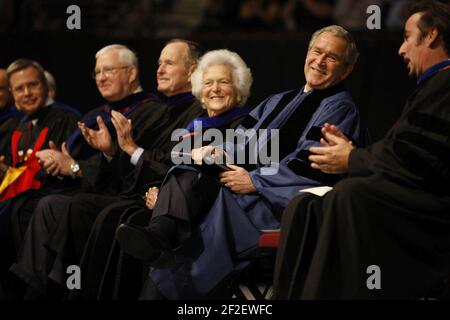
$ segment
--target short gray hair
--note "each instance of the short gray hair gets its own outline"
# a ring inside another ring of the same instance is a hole
[[[314,43],[318,36],[324,33],[329,33],[336,37],[340,38],[346,41],[347,45],[344,58],[345,63],[349,65],[354,65],[358,59],[359,53],[356,47],[356,44],[352,35],[346,30],[342,27],[337,25],[331,25],[318,30],[313,34],[309,43],[308,50],[309,51]]]
[[[169,44],[176,43],[182,43],[186,44],[188,48],[187,52],[186,63],[189,66],[197,64],[201,55],[201,52],[200,45],[196,42],[184,39],[178,38],[174,38],[165,43],[165,47]]]
[[[192,91],[193,95],[198,99],[201,100],[202,87],[203,83],[203,76],[206,69],[212,65],[217,65],[222,64],[230,67],[234,86],[242,99],[238,102],[238,106],[244,106],[250,94],[250,89],[253,82],[251,71],[241,57],[237,53],[224,49],[209,51],[200,58],[197,69],[193,73],[191,77]]]
[[[49,89],[55,90],[56,92],[56,83],[55,79],[51,73],[49,71],[45,70],[44,69],[44,73]]]
[[[95,56],[96,60],[97,59],[102,55],[111,50],[117,50],[119,55],[119,60],[125,65],[130,66],[134,66],[138,69],[138,59],[136,53],[127,47],[123,45],[119,44],[113,44],[104,47],[97,52]]]
[[[30,67],[34,68],[37,72],[38,73],[38,77],[43,84],[48,88],[48,86],[43,67],[36,61],[29,59],[25,58],[21,58],[14,61],[8,66],[6,70],[7,72],[8,82],[10,81],[12,74],[28,68]]]

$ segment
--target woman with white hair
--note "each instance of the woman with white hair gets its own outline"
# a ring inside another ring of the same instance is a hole
[[[223,49],[211,51],[202,56],[195,72],[191,75],[192,91],[193,95],[200,101],[207,112],[207,116],[196,118],[186,128],[189,133],[183,136],[181,142],[187,142],[186,139],[191,139],[190,146],[194,145],[194,140],[202,136],[205,131],[214,128],[225,134],[225,129],[232,129],[237,127],[249,112],[244,106],[250,93],[252,78],[251,71],[237,53]],[[136,271],[143,267],[141,263],[128,259],[120,253],[118,260],[111,257],[118,257],[114,253],[117,248],[114,243],[110,249],[105,243],[112,243],[114,239],[108,239],[110,232],[103,232],[103,228],[110,228],[111,223],[106,223],[98,228],[98,238],[89,239],[84,254],[90,257],[89,265],[96,265],[96,269],[80,265],[84,271],[83,280],[89,282],[89,286],[70,298],[93,299],[99,298],[106,299],[132,298],[138,296],[141,283],[141,272]],[[151,213],[157,198],[159,185],[153,185],[146,194],[144,207],[142,201],[138,201],[124,212],[120,218],[120,222],[129,222],[140,225],[146,225],[151,217]],[[217,167],[212,166],[208,168],[188,165],[182,167],[188,167],[194,170],[201,169],[208,174],[217,176]],[[109,254],[100,254],[105,250],[110,250],[108,262],[98,260]],[[91,280],[93,279],[102,279],[101,283]],[[201,135],[198,131],[200,123],[202,130]],[[179,171],[173,169],[169,175]],[[106,262],[106,266],[103,270],[97,266],[105,266]],[[211,144],[207,140],[204,144]],[[112,291],[111,286],[116,286]],[[115,296],[110,296],[113,291]]]
[[[194,119],[188,126],[187,130],[196,134],[195,130],[195,126],[201,124],[203,131],[213,128],[220,130],[225,138],[225,129],[234,129],[239,125],[245,116],[249,113],[249,109],[243,108],[250,94],[250,90],[253,80],[250,70],[240,56],[236,53],[225,49],[210,51],[203,55],[200,60],[197,68],[191,76],[192,90],[193,95],[199,100],[207,111],[208,116]],[[146,195],[146,203],[149,210],[154,208],[159,190],[157,187],[151,187]],[[196,135],[189,135],[194,140]],[[201,143],[208,144],[209,140]],[[191,143],[192,147],[196,144]]]

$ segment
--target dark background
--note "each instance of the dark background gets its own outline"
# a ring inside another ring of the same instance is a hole
[[[154,91],[156,82],[155,77],[159,53],[168,37],[145,36],[141,35],[122,37],[91,33],[89,24],[84,23],[86,10],[82,9],[82,31],[68,30],[63,24],[56,32],[29,30],[26,24],[16,24],[0,33],[0,67],[4,68],[15,59],[25,57],[37,60],[55,76],[57,84],[57,100],[73,105],[83,112],[103,103],[90,74],[94,66],[94,55],[103,46],[114,43],[124,44],[136,51],[140,60],[141,81],[144,89]],[[402,40],[401,30],[387,32],[383,29],[374,31],[366,30],[353,32],[360,52],[360,58],[346,83],[348,88],[360,109],[363,120],[370,129],[374,141],[380,139],[394,122],[400,113],[405,100],[415,87],[415,81],[408,78],[406,68],[397,53]],[[313,31],[297,31],[293,32],[275,31],[267,32],[229,31],[214,31],[203,30],[191,32],[186,38],[197,41],[201,44],[204,50],[227,48],[240,54],[250,67],[254,77],[254,84],[248,106],[253,107],[270,94],[299,87],[304,84],[303,66],[309,39]],[[69,16],[62,11],[63,19]]]

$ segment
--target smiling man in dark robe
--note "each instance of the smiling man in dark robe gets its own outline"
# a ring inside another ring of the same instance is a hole
[[[26,199],[28,194],[34,190],[45,188],[55,182],[55,178],[45,173],[38,164],[36,153],[49,146],[51,140],[58,146],[69,137],[76,126],[77,116],[69,111],[55,108],[53,104],[47,105],[48,89],[43,69],[37,62],[26,59],[18,59],[9,65],[7,69],[8,83],[16,105],[22,116],[17,126],[10,135],[4,153],[0,161],[0,238],[2,257],[0,272],[0,281],[10,279],[6,273],[5,267],[10,264],[15,250],[12,234],[10,208],[16,206],[22,199]],[[9,290],[8,285],[5,290]]]

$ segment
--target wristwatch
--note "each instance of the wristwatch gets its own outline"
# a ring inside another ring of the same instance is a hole
[[[72,173],[72,177],[75,179],[77,176],[80,170],[80,166],[79,165],[77,162],[73,162],[72,164],[71,162],[70,168]]]

